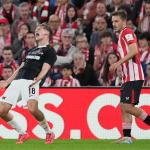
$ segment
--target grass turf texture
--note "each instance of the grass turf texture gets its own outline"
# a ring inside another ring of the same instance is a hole
[[[16,140],[8,140],[1,139],[0,142],[0,150],[149,150],[150,148],[150,140],[137,140],[133,142],[135,143],[129,144],[115,144],[114,145],[113,140],[55,140],[53,144],[49,145],[45,145],[44,142],[44,140],[29,140],[27,141],[23,144],[19,145],[15,144],[16,142]]]

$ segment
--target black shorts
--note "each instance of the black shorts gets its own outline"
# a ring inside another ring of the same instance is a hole
[[[119,100],[123,103],[126,103],[136,105],[139,103],[139,99],[142,86],[144,81],[143,80],[139,80],[137,81],[130,81],[125,83],[121,86],[120,95],[121,100]]]

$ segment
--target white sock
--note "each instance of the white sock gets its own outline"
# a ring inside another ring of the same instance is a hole
[[[47,121],[44,119],[44,120],[39,122],[40,126],[44,129],[46,133],[52,133],[52,132],[49,126]]]
[[[14,118],[12,120],[7,122],[10,126],[16,130],[19,134],[25,134],[27,132],[23,130],[20,125],[16,122]]]

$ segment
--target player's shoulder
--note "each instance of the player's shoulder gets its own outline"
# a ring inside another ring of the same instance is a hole
[[[122,38],[128,40],[126,41],[134,40],[136,36],[135,37],[134,31],[130,28],[125,28],[122,32],[121,36]]]
[[[54,49],[54,48],[49,45],[45,46],[47,47],[44,47],[43,52],[46,54],[50,54],[48,55],[52,54],[50,55],[56,55],[56,53]]]
[[[44,46],[44,50],[47,51],[55,51],[54,48],[49,45],[48,44],[45,48]]]
[[[127,34],[134,34],[134,32],[131,28],[127,27],[124,29],[123,28],[122,35],[123,36],[125,36]]]

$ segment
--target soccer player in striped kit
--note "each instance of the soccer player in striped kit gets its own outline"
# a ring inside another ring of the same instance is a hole
[[[150,115],[149,115],[143,110],[134,106],[139,103],[139,99],[141,90],[143,84],[144,78],[142,67],[140,61],[140,55],[137,43],[137,39],[132,29],[126,27],[127,15],[125,11],[121,10],[117,11],[112,14],[112,19],[113,27],[116,32],[119,32],[118,49],[117,49],[120,60],[110,66],[110,71],[115,72],[118,67],[121,66],[122,68],[122,84],[120,92],[120,105],[122,114],[122,118],[123,138],[116,142],[123,143],[128,143],[128,144],[132,143],[131,135],[132,115],[141,119],[147,124],[150,125]]]

